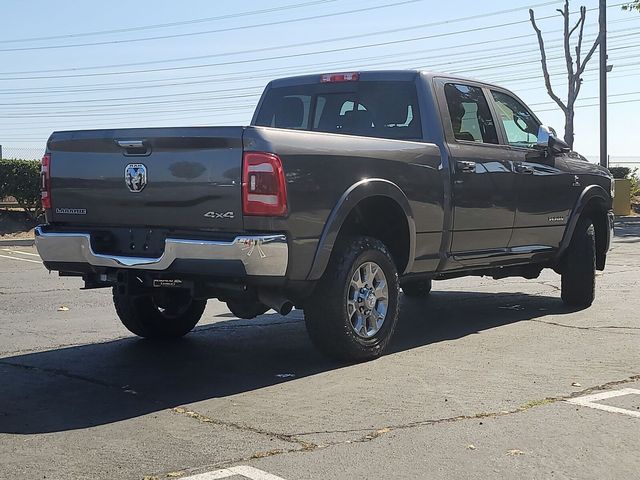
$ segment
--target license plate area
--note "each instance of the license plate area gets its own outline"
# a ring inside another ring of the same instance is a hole
[[[167,231],[160,229],[132,228],[111,228],[107,231],[98,230],[91,232],[91,246],[95,253],[110,255],[138,257],[157,258],[161,257],[164,252]]]

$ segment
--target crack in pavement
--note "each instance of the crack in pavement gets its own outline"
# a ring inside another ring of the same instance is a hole
[[[565,395],[554,397],[548,397],[528,402],[516,408],[509,410],[504,410],[497,412],[483,412],[467,415],[461,415],[436,419],[425,419],[398,425],[392,425],[374,430],[368,429],[356,429],[317,431],[313,432],[303,432],[291,434],[296,437],[300,437],[309,435],[343,433],[370,432],[356,439],[339,442],[335,444],[348,443],[365,442],[373,440],[389,432],[396,430],[408,429],[422,426],[456,422],[465,420],[469,420],[485,418],[494,418],[521,413],[542,406],[560,402],[617,386],[640,381],[640,374],[636,374],[628,377],[622,380],[618,380],[591,387]]]
[[[585,326],[571,325],[557,322],[541,320],[542,319],[529,319],[525,321],[539,323],[566,328],[582,330],[588,330],[605,331],[608,329],[631,330],[640,330],[640,327],[624,326],[607,325],[599,326]],[[626,335],[634,335],[634,332],[606,332],[611,333]]]
[[[316,444],[298,439],[295,435],[272,432],[257,427],[253,427],[248,425],[216,419],[183,407],[176,407],[171,410],[176,414],[182,415],[195,420],[199,422],[228,427],[238,430],[250,432],[279,439],[286,442],[298,444],[303,449],[311,449],[316,447]]]
[[[640,381],[640,373],[626,378],[591,387],[565,395],[555,397],[551,397],[530,401],[514,409],[495,412],[487,412],[436,419],[427,419],[396,425],[391,425],[375,429],[368,428],[303,432],[288,434],[271,432],[258,428],[212,418],[182,407],[177,407],[172,410],[176,413],[187,416],[201,422],[230,427],[242,431],[247,431],[283,440],[287,442],[298,444],[298,448],[284,449],[275,449],[256,452],[248,456],[224,460],[216,463],[195,468],[181,468],[180,472],[193,474],[257,459],[292,453],[304,453],[337,446],[349,444],[371,442],[393,431],[410,429],[423,426],[436,425],[488,418],[496,418],[508,416],[528,411],[532,409],[556,403],[595,392],[630,383]],[[300,437],[311,435],[361,433],[365,434],[352,439],[319,444],[303,441]],[[146,478],[154,478],[152,475]]]

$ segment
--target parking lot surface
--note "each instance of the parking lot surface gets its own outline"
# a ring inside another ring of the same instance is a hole
[[[249,321],[235,319],[221,302],[210,301],[205,316],[194,332],[178,342],[151,342],[132,337],[117,320],[108,290],[78,291],[82,281],[47,273],[31,247],[1,247],[0,265],[0,478],[25,479],[155,479],[187,477],[275,480],[371,478],[572,479],[638,478],[640,467],[640,290],[640,222],[630,219],[618,224],[606,271],[597,275],[597,300],[589,310],[571,311],[560,302],[559,276],[547,270],[538,280],[469,278],[434,283],[434,293],[426,300],[401,299],[400,323],[389,353],[376,361],[355,365],[335,363],[315,352],[307,338],[301,311],[284,317],[271,313]],[[591,396],[607,391],[605,398]]]

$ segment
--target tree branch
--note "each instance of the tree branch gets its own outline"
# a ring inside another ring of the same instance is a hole
[[[599,35],[594,42],[594,43],[590,50],[583,60],[582,64],[576,73],[576,76],[580,76],[583,73],[586,66],[589,61],[593,55],[595,51],[600,44],[601,37]]]
[[[564,18],[564,49],[567,71],[569,82],[573,81],[574,70],[573,65],[573,59],[571,53],[570,43],[569,22],[569,0],[565,0],[564,8],[564,12],[561,14]],[[571,94],[568,99],[568,103],[571,103]]]
[[[586,7],[581,7],[580,13],[581,11],[581,17],[576,24],[569,32],[569,38],[581,24],[582,20],[582,9]]]
[[[576,49],[576,67],[579,72],[581,64],[580,58],[582,47],[584,26],[586,19],[586,7],[582,6],[580,10],[580,15],[581,15],[580,19],[578,23],[580,25],[580,29]]]
[[[553,91],[548,70],[545,48],[541,30],[537,26],[535,19],[534,11],[531,8],[529,11],[531,23],[536,33],[541,55],[541,62],[544,79],[548,95],[555,101],[566,115],[567,107],[557,95]]]
[[[586,66],[600,44],[602,39],[601,35],[598,35],[587,55],[585,57],[577,71],[575,76],[579,77],[585,70]],[[602,11],[601,14],[602,16]]]

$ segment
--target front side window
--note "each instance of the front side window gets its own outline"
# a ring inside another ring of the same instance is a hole
[[[481,88],[459,84],[447,83],[444,88],[454,136],[456,140],[495,144],[499,144],[495,125],[487,101]]]
[[[536,144],[538,131],[540,125],[527,108],[520,102],[514,98],[504,93],[497,91],[491,91],[492,95],[494,99],[499,117],[504,127],[508,143],[513,146],[531,148]]]

